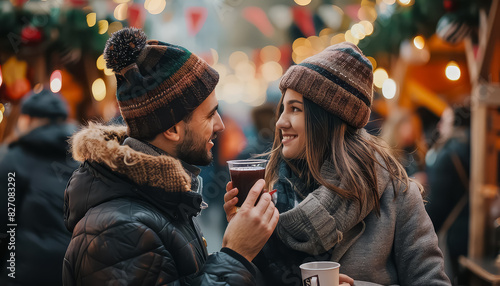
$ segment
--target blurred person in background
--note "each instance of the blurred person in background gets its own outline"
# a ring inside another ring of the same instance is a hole
[[[429,188],[427,199],[426,209],[434,225],[435,230],[443,241],[440,245],[446,255],[447,273],[454,283],[459,283],[459,268],[458,259],[460,255],[468,255],[469,214],[468,191],[470,168],[470,107],[445,108],[437,127],[439,138],[427,154],[426,161]]]
[[[15,211],[15,222],[8,222],[7,205],[8,194],[7,183],[1,184],[0,189],[1,195],[0,206],[2,222],[2,234],[6,233],[6,223],[13,223],[17,224],[15,235],[15,250],[11,248],[5,253],[6,241],[2,241],[4,254],[1,258],[0,285],[62,285],[62,263],[66,249],[71,237],[64,226],[63,217],[64,190],[68,180],[78,165],[69,155],[68,139],[76,129],[74,125],[66,123],[68,109],[65,102],[59,94],[55,94],[48,90],[43,90],[39,93],[28,94],[21,104],[21,114],[18,118],[16,132],[17,139],[8,145],[7,153],[0,161],[0,174],[6,178],[8,173],[14,173],[15,182],[12,186],[15,191],[15,200],[10,211]],[[11,250],[15,253],[15,278],[8,277],[10,262],[6,262],[10,257]]]
[[[104,51],[107,66],[116,73],[118,104],[126,126],[112,126],[92,123],[71,138],[73,157],[83,163],[70,179],[65,192],[64,216],[66,228],[74,233],[64,258],[63,273],[63,285],[259,285],[258,271],[251,262],[271,235],[277,223],[278,213],[269,195],[264,194],[257,204],[256,199],[265,185],[262,179],[254,185],[238,213],[227,227],[220,252],[209,254],[196,217],[206,205],[201,197],[202,183],[199,177],[200,169],[193,165],[208,165],[212,160],[213,141],[225,127],[218,112],[218,103],[214,90],[219,78],[218,73],[203,60],[183,47],[149,39],[141,29],[125,28],[112,34]]]
[[[302,285],[299,264],[312,261],[334,261],[340,263],[340,272],[345,275],[338,281],[358,285],[450,285],[449,281],[444,272],[444,262],[432,224],[424,208],[421,185],[409,178],[403,167],[392,154],[389,147],[378,137],[368,134],[364,128],[370,116],[373,94],[373,75],[371,63],[356,46],[347,41],[327,48],[323,51],[290,68],[281,79],[280,86],[283,95],[278,110],[274,144],[266,170],[266,182],[269,190],[276,190],[274,197],[280,216],[276,230],[254,262],[264,274],[267,285]],[[231,181],[226,187],[225,208],[228,220],[234,219],[237,189],[233,189]]]
[[[383,124],[380,135],[383,140],[388,143],[396,157],[403,166],[409,176],[416,179],[421,184],[426,185],[425,160],[425,156],[427,149],[423,136],[420,120],[416,115],[405,109],[400,109],[392,112]]]
[[[267,103],[260,106],[254,107],[251,112],[252,120],[256,133],[256,138],[248,143],[244,150],[239,154],[237,159],[247,159],[267,152],[271,149],[274,136],[275,122],[275,104]]]

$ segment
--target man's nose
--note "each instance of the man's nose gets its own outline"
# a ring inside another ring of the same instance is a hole
[[[216,122],[214,128],[214,133],[217,132],[223,132],[225,130],[225,126],[219,113],[217,111],[216,116]]]

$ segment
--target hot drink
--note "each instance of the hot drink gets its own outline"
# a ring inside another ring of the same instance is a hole
[[[267,160],[257,159],[250,159],[246,160],[238,160],[228,161],[229,169],[232,183],[233,187],[238,189],[238,195],[237,193],[238,201],[236,206],[241,207],[253,185],[260,179],[264,179],[265,175],[265,167],[267,163]]]
[[[265,173],[265,168],[261,167],[242,167],[238,168],[230,169],[230,173],[232,182],[234,187],[238,189],[238,195],[237,193],[238,201],[236,206],[240,207],[246,198],[250,190],[255,183],[260,179],[264,179]]]

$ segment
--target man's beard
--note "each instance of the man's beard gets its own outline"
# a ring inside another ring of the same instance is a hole
[[[213,158],[212,152],[206,149],[206,142],[201,138],[193,138],[193,132],[186,128],[184,142],[176,147],[177,158],[189,164],[194,165],[204,166],[208,165],[212,162]]]

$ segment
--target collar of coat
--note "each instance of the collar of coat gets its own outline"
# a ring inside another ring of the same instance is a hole
[[[167,155],[153,156],[137,151],[126,145],[122,145],[123,141],[127,138],[127,130],[125,126],[108,126],[96,123],[89,123],[88,127],[84,128],[71,137],[71,147],[74,159],[81,162],[94,162],[105,165],[111,170],[126,176],[138,185],[146,185],[157,188],[161,188],[168,192],[187,192],[191,191],[191,178],[184,169],[180,160]]]

